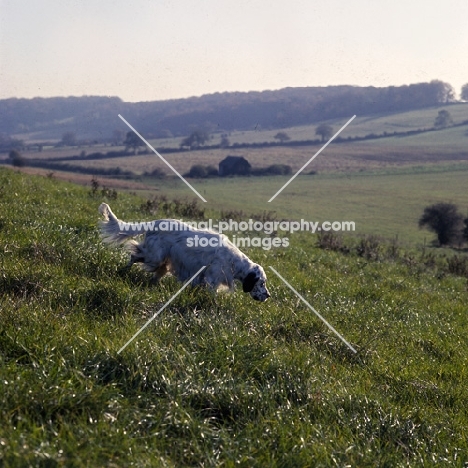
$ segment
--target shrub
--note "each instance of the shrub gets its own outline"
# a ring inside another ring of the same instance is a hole
[[[325,250],[338,251],[345,253],[349,253],[349,248],[344,245],[342,237],[332,232],[323,232],[323,231],[318,234],[317,239],[316,246],[320,248]]]
[[[196,199],[190,201],[186,199],[178,199],[168,200],[166,196],[162,195],[163,196],[156,196],[151,199],[146,200],[146,202],[140,205],[140,210],[146,214],[153,214],[160,213],[164,215],[179,216],[194,219],[203,219],[205,214],[204,208],[200,208]]]
[[[197,178],[202,178],[213,177],[218,176],[218,172],[217,168],[211,165],[205,166],[198,164],[191,167],[188,173],[184,174],[186,177]]]
[[[291,166],[282,164],[275,164],[269,166],[265,168],[257,168],[253,169],[251,173],[256,176],[280,175],[288,175],[292,173],[292,169]]]
[[[275,175],[288,175],[292,173],[292,169],[289,165],[279,164],[276,164],[272,165],[267,168],[268,174]]]
[[[207,167],[206,165],[207,176],[209,177],[218,176],[218,170],[215,166],[209,165]]]
[[[458,211],[457,206],[451,203],[439,203],[426,207],[419,221],[419,228],[426,227],[430,230],[436,233],[438,242],[440,246],[447,245],[453,245],[461,241],[462,233],[461,235],[463,217]]]
[[[15,150],[11,150],[9,154],[9,157],[12,165],[16,167],[22,167],[26,166],[26,159],[21,155],[19,151]]]
[[[447,259],[447,263],[448,271],[452,274],[468,278],[468,258],[463,256],[455,255]]]
[[[188,172],[188,177],[197,178],[205,178],[209,175],[205,167],[201,165],[195,165],[190,168],[189,174]]]
[[[379,239],[375,236],[367,236],[361,239],[357,247],[356,246],[356,251],[358,255],[365,258],[369,260],[378,260],[381,256],[381,243]]]
[[[155,168],[154,170],[148,173],[145,173],[145,175],[155,178],[162,179],[166,177],[166,174],[163,170],[159,168]]]

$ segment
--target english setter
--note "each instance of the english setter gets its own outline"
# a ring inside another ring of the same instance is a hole
[[[183,222],[171,219],[162,219],[147,223],[127,223],[118,219],[107,204],[101,203],[99,210],[105,220],[100,222],[101,236],[105,242],[119,244],[126,242],[131,254],[128,267],[141,262],[146,270],[154,273],[156,281],[168,274],[173,274],[179,281],[183,282],[191,278],[203,265],[207,267],[192,281],[193,285],[205,285],[215,291],[225,286],[234,291],[234,281],[239,280],[242,284],[244,293],[250,293],[251,297],[258,301],[266,301],[270,296],[266,283],[266,274],[261,266],[253,262],[223,235],[209,230],[198,230]],[[145,233],[143,240],[139,243],[129,238]],[[201,242],[202,237],[205,241]]]

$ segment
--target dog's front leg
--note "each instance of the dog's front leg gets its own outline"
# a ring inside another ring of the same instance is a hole
[[[165,263],[155,268],[157,269],[152,270],[153,276],[151,282],[153,284],[157,285],[162,277],[169,273],[169,269],[168,265]]]

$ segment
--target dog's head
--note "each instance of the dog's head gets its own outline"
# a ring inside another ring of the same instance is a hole
[[[243,291],[247,293],[248,292],[254,300],[265,301],[271,296],[266,286],[266,275],[263,269],[260,265],[255,265],[248,273],[242,282],[243,286]]]

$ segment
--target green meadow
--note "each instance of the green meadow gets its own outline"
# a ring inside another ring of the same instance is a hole
[[[109,192],[0,168],[0,467],[179,467],[183,466],[270,467],[428,467],[465,467],[468,462],[468,353],[468,265],[461,252],[455,252],[456,262],[434,253],[438,249],[416,247],[424,236],[415,225],[425,204],[448,197],[466,208],[466,168],[438,168],[432,172],[412,170],[406,173],[301,176],[270,204],[266,201],[279,189],[286,178],[234,179],[193,183],[210,202],[203,217],[220,215],[222,205],[248,213],[274,209],[280,218],[308,217],[315,220],[355,219],[358,233],[403,238],[413,242],[409,247],[368,237],[346,237],[333,246],[310,234],[294,235],[288,249],[246,249],[246,253],[267,270],[272,298],[261,305],[240,291],[215,296],[204,290],[187,287],[142,334],[119,355],[118,351],[182,286],[170,277],[154,287],[147,274],[136,268],[125,273],[126,254],[120,249],[103,246],[97,230],[99,204],[106,200],[121,219],[138,220],[168,216],[180,217],[181,202],[163,208],[146,203],[150,194],[119,193],[109,201]],[[358,351],[353,354],[267,267],[274,266]],[[164,181],[156,193],[192,199],[192,193],[172,181]]]
[[[410,244],[421,244],[432,240],[433,234],[418,228],[418,221],[425,207],[429,204],[448,201],[457,204],[464,215],[468,216],[468,193],[466,189],[468,181],[468,165],[464,163],[400,168],[368,172],[307,175],[300,175],[269,203],[271,198],[287,183],[291,176],[257,177],[198,180],[190,180],[191,185],[207,200],[206,210],[225,211],[242,211],[245,216],[264,213],[275,219],[326,221],[355,221],[355,233],[361,235],[372,234],[388,238],[399,237],[400,241]],[[181,180],[156,181],[153,191],[145,190],[140,193],[149,196],[161,194],[170,197],[186,197],[190,199],[198,197]]]
[[[454,123],[458,124],[468,120],[468,103],[457,103],[395,113],[388,113],[380,115],[358,115],[344,131],[342,137],[363,137],[370,134],[379,134],[411,131],[432,128],[439,110],[445,109],[449,111]],[[256,128],[248,131],[233,131],[228,133],[228,137],[231,144],[274,142],[278,130],[263,129],[260,125]],[[313,140],[320,137],[315,134],[317,125],[301,125],[303,126],[287,127],[280,130],[287,133],[291,140]],[[177,148],[182,138],[151,139],[151,143],[156,147]],[[338,119],[333,119],[325,122],[333,127],[337,131],[353,116],[352,115]],[[214,134],[211,143],[216,145],[220,140],[220,135]]]

